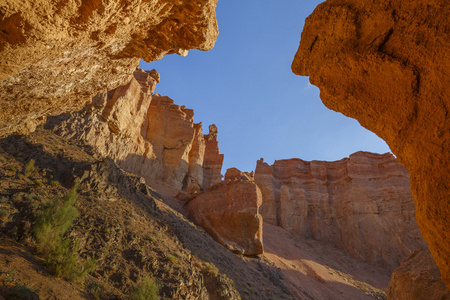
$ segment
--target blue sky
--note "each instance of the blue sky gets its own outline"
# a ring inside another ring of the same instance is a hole
[[[236,167],[243,171],[254,170],[257,160],[261,158],[271,164],[275,160],[293,158],[300,158],[306,160],[338,160],[360,150],[381,153],[390,152],[386,143],[372,133],[360,126],[358,122],[326,108],[320,100],[318,88],[309,84],[308,77],[301,77],[293,74],[290,67],[299,43],[305,19],[321,1],[313,1],[285,0],[281,1],[231,0],[220,0],[216,11],[219,27],[219,34],[215,47],[207,52],[191,50],[186,58],[171,54],[159,61],[148,63],[141,61],[141,68],[148,70],[155,69],[161,74],[161,81],[156,88],[156,92],[174,99],[176,104],[182,105],[195,110],[194,122],[203,122],[203,132],[207,133],[209,124],[217,124],[219,131],[218,136],[220,152],[226,155],[222,172],[231,167]]]

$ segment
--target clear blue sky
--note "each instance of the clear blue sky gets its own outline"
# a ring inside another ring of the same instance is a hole
[[[386,143],[372,133],[361,127],[358,122],[326,108],[320,100],[318,88],[309,84],[308,78],[294,75],[291,71],[291,63],[298,46],[305,19],[321,1],[313,1],[285,0],[281,1],[233,0],[220,0],[216,11],[220,32],[214,49],[206,52],[191,50],[188,56],[169,55],[158,61],[150,63],[141,62],[141,68],[148,70],[155,69],[161,74],[161,81],[156,88],[156,92],[174,99],[175,103],[195,110],[194,122],[203,122],[203,132],[207,133],[209,124],[217,124],[219,131],[218,136],[220,152],[225,155],[223,175],[228,167],[236,167],[243,171],[254,170],[257,160],[262,158],[270,164],[279,159],[298,158],[306,160],[338,160],[360,150],[382,153],[390,151]]]

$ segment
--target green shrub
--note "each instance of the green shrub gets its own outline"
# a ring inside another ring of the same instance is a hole
[[[147,277],[142,278],[138,284],[136,286],[134,291],[131,296],[132,300],[154,300],[159,299],[159,291],[160,287],[158,283],[153,279],[149,276],[145,276]]]
[[[59,186],[60,185],[59,181],[51,181],[50,184],[52,186]]]
[[[5,218],[9,216],[9,211],[8,211],[5,209],[0,209],[0,218]]]
[[[14,166],[10,166],[12,167],[9,167],[9,171],[10,170],[14,172],[17,172],[17,170]]]
[[[26,165],[24,171],[24,176],[26,177],[30,177],[35,170],[35,161],[34,159],[30,159],[30,160]]]
[[[173,255],[168,255],[167,258],[170,262],[174,263],[176,261],[176,257]]]
[[[42,186],[43,184],[43,182],[41,180],[37,179],[35,181],[34,179],[34,184],[37,186]]]
[[[38,246],[38,251],[44,254],[47,264],[55,275],[59,277],[63,277],[69,280],[77,282],[82,281],[87,274],[96,268],[97,260],[93,259],[87,261],[82,264],[79,260],[78,256],[79,244],[78,240],[74,242],[69,238],[63,238],[66,234],[79,214],[78,210],[73,206],[77,198],[77,184],[68,194],[62,203],[59,198],[44,204],[40,211],[33,229]]]

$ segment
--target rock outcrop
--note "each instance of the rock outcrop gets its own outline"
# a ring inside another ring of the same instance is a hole
[[[449,153],[450,145],[450,55],[450,2],[445,0],[431,1],[390,1],[328,0],[318,6],[306,20],[299,48],[292,65],[293,73],[310,77],[310,82],[320,88],[322,100],[327,107],[356,119],[366,128],[374,132],[386,141],[399,160],[408,170],[411,176],[411,186],[416,208],[417,223],[441,272],[444,282],[450,287],[450,202],[450,157]]]
[[[219,175],[222,165],[223,155],[218,154],[217,129],[213,124],[214,132],[203,136],[201,124],[193,124],[193,118],[194,114],[193,110],[174,104],[173,100],[168,97],[153,93],[156,85],[160,79],[159,75],[155,70],[147,71],[137,69],[134,73],[134,78],[127,84],[111,91],[102,93],[94,97],[91,104],[87,105],[82,111],[49,118],[46,126],[58,134],[81,142],[92,147],[98,155],[112,157],[125,171],[144,177],[148,183],[153,179],[162,181],[179,190],[186,189],[192,184],[196,184],[200,187],[205,187],[203,173],[211,174],[207,153],[212,152],[220,156],[222,160],[214,166]],[[210,143],[208,139],[209,135],[214,135],[214,143]]]
[[[202,227],[215,239],[231,251],[246,255],[257,255],[263,253],[262,230],[263,221],[258,209],[262,203],[262,196],[260,190],[254,182],[247,180],[234,179],[232,180],[226,180],[216,184],[199,194],[192,200],[188,203],[189,216],[197,224]]]
[[[442,280],[441,275],[431,254],[428,250],[416,250],[412,255],[407,258],[401,263],[400,267],[393,272],[387,293],[388,299],[397,300],[421,300],[425,299],[430,300],[435,300],[450,299],[450,292]]]
[[[209,135],[204,135],[205,145],[205,152],[203,166],[203,186],[206,188],[211,186],[221,181],[222,179],[221,170],[224,158],[224,154],[219,154],[219,151],[217,137],[218,130],[215,124],[209,126]]]
[[[322,161],[304,161],[300,159],[278,160],[271,167],[262,160],[258,161],[255,173],[255,181],[261,190],[263,198],[261,213],[265,222],[282,227],[304,238],[311,238],[329,243],[354,257],[380,267],[392,270],[407,256],[417,249],[426,247],[418,229],[414,216],[414,207],[409,182],[409,175],[405,168],[389,153],[381,155],[364,152],[357,152],[339,161],[330,162]]]
[[[45,122],[45,116],[80,110],[95,95],[105,90],[111,90],[129,82],[140,58],[149,61],[161,59],[164,55],[174,53],[185,55],[189,49],[207,50],[212,48],[218,33],[215,11],[217,0],[179,1],[155,0],[150,1],[132,0],[91,1],[69,0],[59,1],[37,0],[31,1],[5,0],[0,3],[0,137],[15,133],[27,133],[33,130],[37,124]]]

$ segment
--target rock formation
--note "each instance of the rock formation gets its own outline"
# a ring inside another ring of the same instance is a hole
[[[46,116],[80,110],[95,95],[105,90],[111,90],[129,82],[140,58],[149,61],[161,59],[164,55],[174,53],[185,55],[189,49],[209,50],[213,47],[218,31],[215,15],[217,0],[179,1],[155,0],[150,1],[132,0],[91,1],[69,0],[59,1],[37,0],[31,1],[5,0],[0,3],[0,137],[13,133],[27,133],[33,130],[36,125],[44,122]]]
[[[387,293],[388,299],[399,300],[420,300],[424,299],[431,300],[435,300],[450,299],[450,292],[442,280],[441,275],[431,254],[428,250],[416,250],[412,255],[407,258],[401,263],[400,267],[393,272]]]
[[[292,65],[293,72],[299,75],[310,76],[310,82],[320,88],[322,100],[327,107],[356,119],[366,128],[374,132],[386,141],[399,160],[408,170],[411,176],[411,186],[416,208],[417,223],[441,272],[444,282],[450,287],[450,203],[450,157],[449,153],[450,145],[450,55],[450,2],[446,0],[430,1],[390,1],[328,0],[318,6],[306,20],[299,48]]]
[[[93,98],[92,103],[88,105],[80,112],[64,114],[56,117],[49,118],[47,126],[60,135],[76,140],[93,147],[94,151],[101,156],[108,156],[115,160],[125,171],[144,177],[149,183],[152,178],[162,181],[177,189],[187,189],[190,184],[196,184],[202,187],[207,187],[212,180],[207,176],[219,174],[222,166],[223,156],[218,154],[217,129],[213,124],[213,132],[208,135],[203,135],[201,124],[193,124],[193,110],[174,104],[173,100],[168,97],[157,94],[151,95],[160,79],[159,75],[155,70],[147,71],[137,69],[134,73],[134,78],[127,84],[111,91],[102,93]],[[211,158],[221,156],[221,161],[213,160],[214,172],[211,172]],[[210,135],[214,135],[214,144],[208,141]],[[209,181],[204,185],[204,172]]]
[[[403,259],[417,249],[426,247],[418,229],[414,216],[414,207],[409,182],[409,175],[405,168],[389,153],[381,155],[364,152],[357,152],[339,161],[330,162],[322,161],[304,161],[300,159],[278,160],[271,166],[261,160],[257,162],[255,173],[255,181],[261,190],[263,198],[261,213],[265,222],[280,226],[305,238],[311,238],[329,243],[358,259],[389,270],[396,268]]]
[[[216,126],[214,124],[209,126],[209,134],[204,136],[205,143],[206,143],[204,160],[203,167],[203,179],[204,177],[203,185],[205,188],[209,187],[222,180],[221,170],[224,158],[224,154],[219,154],[219,150],[218,146],[217,135],[218,131]]]
[[[263,253],[262,230],[262,219],[259,213],[259,208],[262,202],[261,192],[254,182],[247,180],[233,179],[229,179],[216,184],[199,194],[192,200],[188,203],[189,214],[190,218],[197,224],[204,228],[211,236],[231,251],[246,255],[257,255]]]

